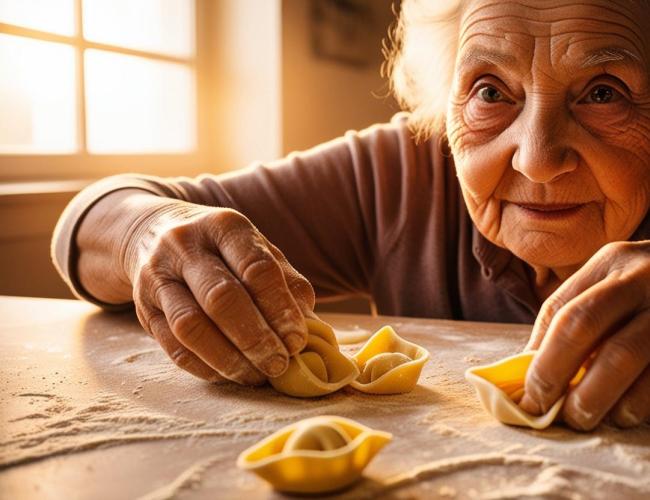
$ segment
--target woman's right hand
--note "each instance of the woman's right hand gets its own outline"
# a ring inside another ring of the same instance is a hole
[[[171,200],[147,219],[146,227],[134,231],[126,245],[124,265],[133,287],[133,297],[137,314],[142,326],[158,341],[169,356],[178,366],[198,377],[211,381],[230,380],[241,384],[254,385],[264,382],[267,377],[278,376],[286,370],[290,356],[300,352],[306,344],[307,334],[304,316],[313,315],[314,293],[310,283],[292,267],[282,253],[263,236],[245,216],[231,209],[210,207]]]

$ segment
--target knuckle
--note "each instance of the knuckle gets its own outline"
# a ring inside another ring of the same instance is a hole
[[[196,363],[196,360],[194,356],[190,351],[183,347],[181,345],[169,353],[169,356],[174,363],[179,367],[187,371],[192,371]]]
[[[183,223],[171,227],[163,232],[160,237],[155,252],[158,255],[185,253],[191,252],[199,248],[199,243],[196,230],[193,223]]]
[[[177,338],[186,344],[193,345],[200,341],[203,331],[203,315],[197,308],[189,307],[179,308],[170,311],[168,320],[171,328]]]
[[[242,353],[246,355],[249,359],[252,358],[254,359],[266,357],[270,353],[271,349],[268,345],[267,335],[249,333],[246,335],[242,335],[239,339],[237,346]]]
[[[251,283],[263,284],[269,287],[273,287],[277,286],[277,282],[281,275],[279,267],[273,258],[269,255],[262,255],[247,259],[242,260],[240,265],[239,274],[244,282]]]
[[[313,288],[310,282],[300,275],[294,279],[290,280],[289,287],[290,291],[294,297],[298,300],[306,303],[312,306],[315,304],[315,293]]]
[[[590,346],[594,339],[594,335],[597,335],[600,330],[601,320],[592,308],[578,303],[559,312],[556,316],[557,331],[562,332],[557,336],[562,342],[571,348],[581,349]]]
[[[175,283],[167,279],[158,279],[153,281],[150,289],[150,296],[152,296],[156,304],[162,307],[165,303],[165,299],[169,298],[173,292],[173,288],[175,285]]]
[[[218,281],[207,284],[203,294],[207,308],[217,314],[225,314],[232,310],[236,310],[240,297],[240,289],[234,278],[223,276]]]
[[[602,246],[598,253],[602,257],[611,258],[619,254],[623,251],[629,250],[629,245],[627,245],[627,242],[619,241],[615,241],[613,242],[609,242]]]
[[[248,230],[252,229],[252,225],[248,219],[244,215],[237,211],[229,208],[224,208],[217,213],[215,220],[218,224],[224,234],[232,232],[237,232],[243,230]]]
[[[536,321],[539,326],[545,331],[549,328],[553,319],[563,305],[559,299],[554,295],[550,295],[544,302],[541,308]]]
[[[237,347],[244,356],[255,366],[265,372],[269,360],[277,355],[283,358],[287,358],[287,354],[280,340],[273,334],[269,332],[255,332],[238,338]]]
[[[153,283],[159,279],[159,273],[156,265],[155,267],[151,261],[149,261],[140,266],[137,276],[136,280],[135,287],[144,290],[149,289]]]
[[[612,376],[616,376],[627,377],[632,372],[636,372],[638,368],[644,366],[647,362],[644,358],[643,350],[638,346],[628,340],[619,339],[614,337],[608,341],[606,346],[601,351],[599,358],[607,370],[612,373]]]
[[[162,266],[158,266],[153,262],[148,262],[142,265],[135,281],[134,288],[134,294],[141,297],[145,301],[151,299],[158,300],[160,291],[168,284],[168,280],[162,270]]]
[[[559,298],[557,294],[551,294],[544,302],[542,306],[540,311],[540,315],[549,317],[549,320],[558,312],[563,308],[565,304],[563,300]]]

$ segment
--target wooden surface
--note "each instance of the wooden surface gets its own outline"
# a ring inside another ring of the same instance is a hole
[[[397,396],[370,396],[346,389],[330,396],[307,401],[283,396],[268,388],[244,388],[233,385],[217,386],[202,382],[176,368],[130,314],[108,314],[79,301],[0,298],[0,395],[3,404],[0,419],[0,498],[283,498],[260,480],[235,468],[237,454],[271,432],[299,419],[320,414],[341,415],[394,434],[394,440],[370,463],[364,480],[338,497],[427,498],[437,497],[475,498],[558,497],[647,498],[650,493],[650,426],[626,432],[602,425],[595,433],[579,434],[561,426],[535,431],[501,425],[484,412],[462,374],[467,367],[494,361],[524,347],[531,326],[326,314],[322,317],[341,331],[372,331],[391,323],[402,337],[425,346],[432,355],[414,392]],[[343,346],[344,352],[353,353],[358,345]]]

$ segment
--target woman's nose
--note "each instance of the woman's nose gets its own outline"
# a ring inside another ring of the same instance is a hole
[[[560,106],[552,106],[547,103],[529,102],[518,118],[522,122],[515,138],[517,145],[512,161],[513,168],[535,183],[549,183],[561,176],[576,169],[578,165],[578,156],[571,145],[570,128],[570,117],[567,111]]]

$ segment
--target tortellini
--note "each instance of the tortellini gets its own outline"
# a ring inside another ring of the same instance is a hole
[[[361,392],[376,394],[397,394],[411,391],[416,385],[424,365],[429,357],[428,351],[422,347],[403,339],[389,326],[385,326],[376,332],[353,358],[359,367],[360,376],[350,385]]]
[[[325,323],[316,319],[306,318],[309,334],[305,349],[300,353],[294,356],[290,360],[288,369],[280,376],[268,379],[275,389],[289,395],[299,397],[315,397],[331,393],[341,388],[356,379],[359,373],[356,363],[339,351],[335,335],[331,327]]]
[[[539,416],[533,416],[522,410],[518,405],[523,395],[526,374],[534,356],[535,352],[531,351],[505,358],[493,364],[469,368],[465,373],[465,377],[476,389],[478,396],[486,410],[500,421],[507,424],[530,427],[536,429],[543,429],[551,425],[562,407],[566,396],[561,397],[546,414]],[[571,386],[575,386],[584,376],[586,368],[582,367],[571,382]]]
[[[253,472],[270,483],[277,490],[295,493],[323,493],[339,490],[351,484],[359,478],[363,470],[377,453],[392,439],[392,434],[373,430],[349,419],[335,416],[319,416],[300,421],[283,428],[241,453],[237,462],[239,467]]]

